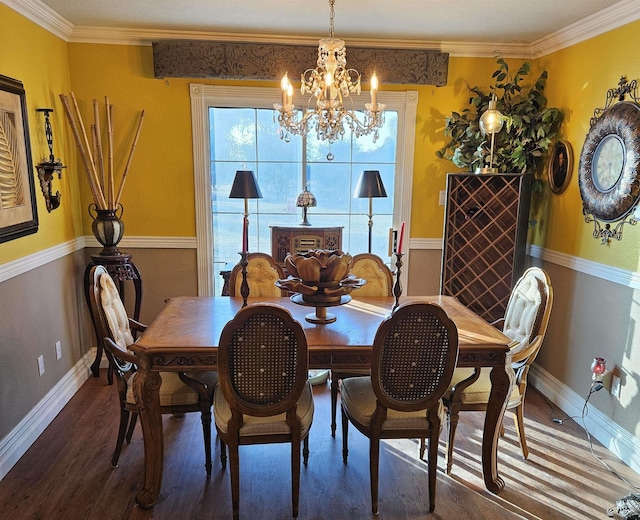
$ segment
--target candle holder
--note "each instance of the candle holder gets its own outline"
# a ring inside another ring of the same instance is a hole
[[[395,299],[395,303],[393,307],[393,312],[399,305],[399,300],[402,293],[402,288],[400,280],[402,263],[402,259],[403,253],[398,253],[394,253],[396,257],[396,261],[395,282],[393,286],[393,292]]]
[[[247,277],[248,255],[248,251],[238,253],[241,255],[240,265],[242,270],[242,281],[240,289],[240,292],[243,299],[243,307],[247,307],[247,300],[250,292]]]

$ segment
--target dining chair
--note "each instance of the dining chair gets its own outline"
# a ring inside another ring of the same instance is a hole
[[[343,462],[347,464],[348,450],[348,425],[351,421],[356,428],[370,440],[370,476],[372,511],[374,515],[378,513],[378,483],[380,439],[428,438],[428,471],[429,511],[434,512],[438,445],[438,439],[444,417],[444,409],[440,400],[449,387],[458,356],[458,332],[454,323],[440,306],[433,303],[407,303],[399,307],[381,323],[376,333],[373,345],[370,376],[348,378],[342,381],[341,396],[343,451]]]
[[[116,378],[120,407],[120,421],[116,446],[111,461],[113,467],[117,466],[124,441],[130,442],[138,418],[138,409],[132,389],[136,371],[137,356],[129,348],[134,342],[132,329],[143,332],[146,326],[128,317],[114,281],[103,266],[97,265],[90,270],[90,299],[98,330],[106,356]],[[211,371],[186,373],[168,372],[160,372],[161,384],[159,389],[161,413],[179,415],[189,412],[201,412],[205,451],[205,466],[208,477],[211,473],[211,409],[214,391],[217,381],[217,373]]]
[[[549,320],[553,301],[553,291],[550,278],[545,271],[537,267],[528,268],[516,283],[512,291],[506,307],[505,316],[493,324],[502,328],[503,333],[512,340],[510,347],[515,380],[508,399],[506,410],[512,410],[514,414],[514,422],[524,458],[529,457],[524,430],[524,406],[529,368],[534,361],[543,343]],[[457,368],[454,373],[450,387],[443,398],[448,418],[447,473],[451,472],[453,460],[453,451],[456,429],[461,411],[486,411],[491,390],[490,368],[486,367],[480,369],[464,368]],[[505,434],[502,425],[500,434]]]
[[[257,252],[247,254],[247,281],[249,288],[249,298],[287,296],[287,293],[276,286],[275,281],[285,278],[283,269],[270,254]],[[238,263],[233,268],[230,275],[229,284],[229,295],[233,297],[242,295],[240,291],[242,282],[242,266]]]
[[[309,453],[308,436],[312,424],[314,408],[311,386],[307,379],[308,360],[307,341],[303,328],[285,308],[273,304],[253,304],[243,308],[225,326],[221,334],[218,351],[219,389],[215,395],[214,414],[216,427],[221,441],[221,467],[226,467],[226,446],[229,452],[233,519],[239,519],[239,445],[278,443],[291,443],[291,477],[293,516],[298,517],[300,474],[300,443],[303,442],[303,463],[307,465]]]
[[[360,253],[353,257],[350,273],[357,278],[365,279],[367,283],[350,294],[355,299],[382,296],[393,296],[393,274],[391,270],[378,255],[367,253]],[[349,377],[356,377],[370,374],[370,369],[352,369],[348,371],[338,370],[331,370],[331,436],[335,437],[336,427],[337,403],[340,381]]]

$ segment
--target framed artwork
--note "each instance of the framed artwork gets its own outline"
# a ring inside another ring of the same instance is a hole
[[[551,191],[557,195],[565,191],[569,184],[573,167],[573,153],[571,145],[568,141],[557,141],[553,147],[549,156],[547,169],[548,181]]]
[[[0,243],[37,232],[38,220],[35,196],[32,159],[29,134],[25,92],[21,81],[0,75]]]

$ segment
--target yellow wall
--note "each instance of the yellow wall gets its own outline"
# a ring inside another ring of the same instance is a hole
[[[86,118],[91,119],[91,100],[95,98],[101,101],[107,94],[115,108],[116,128],[125,127],[130,133],[138,110],[145,109],[145,121],[123,197],[127,235],[178,236],[195,236],[195,220],[189,84],[189,79],[153,79],[152,48],[108,45],[71,44],[69,53],[73,88]],[[468,97],[467,84],[489,85],[496,64],[494,59],[452,58],[450,62],[448,86],[439,88],[430,86],[417,87],[419,94],[414,169],[412,237],[437,238],[442,237],[443,207],[438,205],[438,193],[445,188],[446,173],[458,170],[448,161],[439,160],[434,153],[444,144],[444,118],[452,110],[462,108]],[[277,83],[253,82],[234,82],[246,85],[277,86]],[[90,202],[90,196],[83,174],[84,198]],[[228,84],[232,82],[209,80],[207,84]],[[85,231],[88,235],[90,220],[85,217]],[[127,144],[132,139],[116,131]],[[406,87],[388,86],[388,90],[400,90]]]
[[[616,87],[621,76],[626,76],[629,81],[640,78],[640,62],[636,58],[639,41],[640,22],[635,22],[619,29],[539,59],[539,64],[550,72],[547,90],[550,105],[564,109],[563,138],[572,144],[574,155],[574,166],[571,181],[567,191],[558,196],[546,191],[544,200],[540,205],[540,226],[534,237],[534,243],[556,251],[588,259],[597,262],[633,271],[637,270],[640,256],[640,228],[625,225],[622,241],[605,246],[592,237],[593,225],[584,223],[578,185],[578,165],[582,146],[589,129],[589,121],[596,107],[604,108],[607,90]]]
[[[36,185],[41,232],[0,247],[0,262],[5,262],[81,235],[90,235],[91,219],[86,211],[91,199],[83,166],[76,153],[75,143],[63,114],[58,94],[74,91],[87,125],[92,121],[91,102],[96,98],[102,106],[106,95],[114,107],[116,184],[119,180],[132,140],[139,111],[145,109],[145,119],[122,198],[127,236],[195,236],[195,213],[189,87],[190,79],[154,79],[151,47],[89,44],[66,44],[4,6],[0,6],[2,15],[11,19],[0,36],[0,55],[3,65],[2,73],[24,81],[27,93],[34,160],[36,164],[46,152],[40,117],[34,109],[45,104],[54,108],[53,126],[55,151],[69,167],[64,173],[62,181],[53,181],[63,194],[62,207],[49,215]],[[556,251],[635,271],[640,255],[639,228],[626,227],[623,243],[603,246],[591,237],[592,227],[583,221],[577,183],[577,167],[581,148],[594,108],[603,105],[607,89],[614,87],[622,74],[632,79],[640,76],[640,64],[626,57],[633,56],[640,21],[534,61],[533,77],[544,68],[550,73],[546,93],[550,104],[566,111],[561,136],[572,144],[575,158],[571,183],[567,191],[558,196],[547,191],[534,198],[536,226],[531,235],[533,243]],[[437,204],[438,192],[445,188],[446,173],[457,169],[448,161],[439,160],[434,154],[444,143],[444,118],[453,110],[458,110],[467,105],[469,85],[489,86],[496,66],[494,59],[451,57],[448,82],[446,87],[419,86],[413,189],[412,238],[438,238],[442,236],[443,208]],[[30,44],[23,51],[2,53],[2,48],[15,48],[7,43],[26,37]],[[514,69],[523,60],[507,59]],[[255,82],[259,85],[277,86],[277,83]],[[213,85],[232,82],[207,81]]]
[[[62,181],[55,177],[52,190],[62,192],[61,207],[51,213],[47,212],[35,169],[33,175],[39,222],[38,233],[0,244],[0,264],[5,263],[69,240],[81,235],[79,214],[76,210],[78,187],[73,175],[75,152],[66,139],[62,112],[57,96],[58,92],[68,89],[70,84],[69,73],[69,63],[66,43],[0,3],[0,18],[3,22],[0,34],[0,74],[19,80],[23,83],[26,94],[28,120],[33,162],[34,166],[50,155],[44,133],[44,117],[35,110],[43,107],[54,108],[51,118],[54,143],[54,154],[70,167],[64,171]],[[14,42],[26,42],[19,45]]]

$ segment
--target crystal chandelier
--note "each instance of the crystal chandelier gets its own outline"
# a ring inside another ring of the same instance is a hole
[[[361,94],[361,74],[356,70],[346,68],[346,49],[344,40],[334,38],[334,8],[335,0],[329,0],[330,12],[330,23],[329,38],[324,38],[319,41],[317,65],[316,69],[308,69],[301,76],[301,94],[311,94],[307,108],[299,111],[293,103],[293,87],[286,72],[281,82],[282,103],[274,103],[275,115],[280,126],[280,137],[288,142],[290,134],[303,135],[314,123],[317,138],[332,143],[345,135],[345,125],[349,127],[356,137],[372,134],[374,142],[378,139],[378,131],[384,122],[384,114],[385,104],[377,103],[378,80],[374,72],[370,80],[371,103],[365,103],[364,118],[360,120],[355,110],[344,106],[343,101],[348,99],[353,103],[350,93]],[[315,97],[315,108],[311,103]]]

